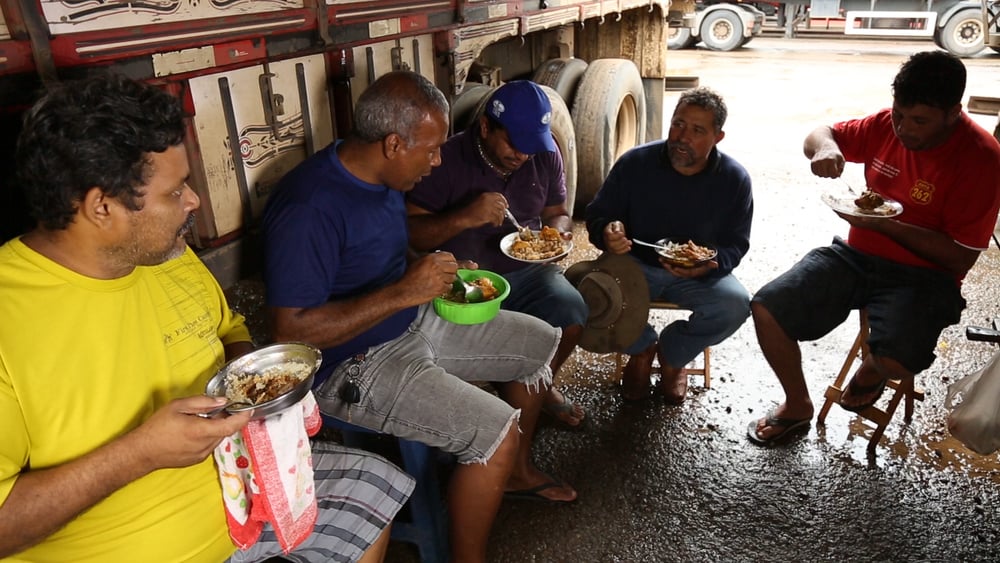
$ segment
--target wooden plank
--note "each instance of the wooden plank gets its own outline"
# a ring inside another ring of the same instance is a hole
[[[996,115],[1000,114],[1000,98],[981,96],[970,96],[968,101],[967,108],[970,113],[974,113],[986,115]]]

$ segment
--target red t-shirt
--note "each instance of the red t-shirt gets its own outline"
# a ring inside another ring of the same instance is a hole
[[[904,210],[897,220],[948,234],[959,244],[972,249],[985,250],[988,246],[1000,207],[1000,143],[963,112],[954,131],[944,144],[928,150],[912,151],[905,148],[894,135],[890,108],[863,118],[841,122],[833,125],[834,137],[847,161],[864,163],[866,183],[869,189],[901,203]],[[942,268],[918,256],[886,236],[871,230],[851,227],[847,243],[859,251],[905,264],[941,270]]]

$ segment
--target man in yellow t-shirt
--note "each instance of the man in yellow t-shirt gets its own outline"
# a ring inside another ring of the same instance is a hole
[[[230,310],[216,281],[184,242],[200,200],[185,182],[190,172],[183,144],[185,125],[179,102],[161,91],[117,76],[102,76],[53,88],[28,113],[18,146],[18,173],[37,228],[0,247],[0,462],[0,561],[102,562],[261,561],[282,553],[269,528],[247,551],[237,551],[229,537],[219,479],[210,454],[223,438],[237,432],[249,421],[249,413],[211,419],[197,416],[218,406],[223,400],[200,395],[209,377],[229,359],[252,350],[244,319]],[[316,531],[295,551],[304,560],[325,561],[332,552],[352,560],[377,561],[383,557],[389,523],[412,489],[413,480],[381,458],[332,445],[314,446],[317,499],[329,495],[344,499],[343,508],[320,507]],[[340,469],[360,477],[321,478]]]

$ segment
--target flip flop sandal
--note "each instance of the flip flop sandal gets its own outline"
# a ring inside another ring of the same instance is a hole
[[[757,433],[757,426],[760,419],[755,419],[748,424],[747,437],[752,443],[763,446],[772,445],[798,430],[809,426],[812,418],[800,419],[794,419],[779,417],[774,415],[773,409],[766,414],[765,418],[766,426],[777,427],[782,427],[785,429],[773,436],[766,438],[760,437]]]
[[[574,502],[576,500],[557,500],[546,497],[540,494],[542,491],[553,488],[561,488],[565,484],[559,479],[546,475],[550,480],[534,487],[525,489],[506,491],[503,494],[504,498],[516,500],[522,500],[537,501],[558,504],[566,504]]]
[[[839,401],[838,402],[843,409],[852,412],[858,413],[874,405],[881,397],[887,384],[886,378],[872,385],[863,386],[856,383],[854,377],[852,377],[841,393],[841,401],[844,395],[849,394],[855,396],[863,396],[873,392],[873,398],[868,402],[862,404],[850,406],[846,405]]]

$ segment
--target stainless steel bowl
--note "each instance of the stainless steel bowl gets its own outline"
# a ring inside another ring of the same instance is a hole
[[[226,384],[232,373],[236,378],[243,374],[258,373],[270,368],[292,362],[298,362],[311,366],[310,373],[290,390],[268,401],[251,406],[234,405],[225,409],[228,413],[236,413],[248,410],[254,410],[252,419],[260,419],[277,413],[299,402],[311,388],[315,374],[322,361],[322,355],[320,350],[310,345],[301,343],[280,343],[261,348],[231,361],[221,368],[209,381],[206,386],[205,395],[227,397]]]

